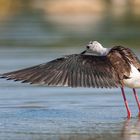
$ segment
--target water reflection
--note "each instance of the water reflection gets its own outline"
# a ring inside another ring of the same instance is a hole
[[[122,132],[122,136],[124,140],[140,140],[140,119],[136,120],[135,119],[133,120],[134,119],[131,120],[129,119],[124,122],[124,126]]]

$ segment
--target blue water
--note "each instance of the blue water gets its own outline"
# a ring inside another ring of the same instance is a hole
[[[105,89],[83,88],[57,88],[43,87],[35,85],[21,84],[20,82],[6,81],[5,79],[1,79],[0,82],[0,140],[27,140],[34,139],[32,140],[61,139],[76,139],[85,140],[89,139],[106,140],[118,139],[129,140],[140,140],[140,122],[137,117],[138,111],[131,89],[126,88],[127,97],[130,107],[132,111],[133,118],[131,120],[127,120],[126,116],[126,112],[121,94],[120,89]],[[46,62],[60,56],[67,54],[79,52],[81,51],[81,48],[54,49],[50,48],[12,48],[1,48],[0,55],[0,71],[1,73],[10,71]]]

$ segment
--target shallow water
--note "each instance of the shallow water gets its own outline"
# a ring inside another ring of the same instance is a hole
[[[121,96],[120,89],[104,89],[82,88],[55,88],[36,86],[26,84],[22,84],[18,82],[8,81],[1,79],[0,82],[0,139],[21,140],[31,140],[29,139],[38,140],[44,140],[48,139],[63,140],[70,139],[91,140],[89,139],[104,140],[120,139],[127,140],[140,140],[140,121],[137,117],[138,110],[132,94],[130,89],[126,89],[128,101],[133,114],[133,118],[131,120],[127,120],[126,113],[122,97]],[[1,73],[10,71],[46,62],[60,56],[67,54],[74,53],[82,51],[77,48],[58,49],[44,48],[10,48],[1,48],[0,55],[0,61]]]

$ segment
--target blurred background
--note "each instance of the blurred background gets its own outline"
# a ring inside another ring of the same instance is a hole
[[[24,68],[43,63],[49,61],[66,54],[78,53],[82,51],[90,40],[96,40],[103,44],[106,47],[111,47],[115,45],[123,45],[132,48],[135,53],[140,57],[140,0],[0,0],[0,73],[7,72]],[[26,84],[21,84],[17,82],[9,81],[2,79],[0,83],[0,138],[4,140],[22,140],[29,139],[40,140],[51,139],[47,137],[53,137],[52,139],[61,140],[65,139],[72,140],[88,140],[92,139],[105,140],[140,140],[140,122],[137,118],[137,107],[130,90],[126,89],[128,101],[134,117],[131,121],[126,119],[126,114],[123,101],[120,93],[120,89],[90,89],[76,88],[72,89],[68,88],[59,88],[34,86]],[[72,135],[79,134],[75,137]]]
[[[97,40],[102,43],[106,46],[110,47],[113,45],[126,45],[129,47],[139,47],[140,43],[140,0],[0,0],[0,46],[3,47],[7,46],[12,47],[12,46],[21,47],[68,47],[72,46],[76,47],[83,46],[91,40]]]

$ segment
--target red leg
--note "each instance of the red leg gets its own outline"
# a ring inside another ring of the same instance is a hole
[[[123,98],[124,100],[125,105],[127,112],[127,116],[129,120],[131,117],[131,112],[129,108],[127,100],[125,94],[123,86],[121,89]]]
[[[139,101],[137,93],[135,89],[133,87],[133,92],[138,106],[139,112],[138,117],[140,117],[140,101]]]

